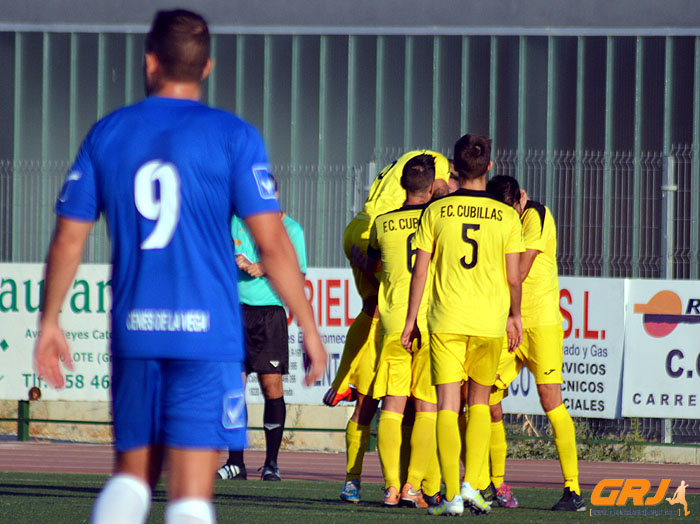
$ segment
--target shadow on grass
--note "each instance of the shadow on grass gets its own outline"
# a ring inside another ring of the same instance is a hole
[[[55,485],[30,484],[30,485],[17,483],[17,484],[2,482],[0,485],[0,495],[38,496],[78,496],[81,494],[93,497],[97,495],[102,487],[67,486]],[[60,495],[55,492],[65,493],[65,495]],[[15,491],[3,491],[9,489],[17,490]]]

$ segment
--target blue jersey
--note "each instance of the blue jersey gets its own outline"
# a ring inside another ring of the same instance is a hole
[[[112,350],[115,355],[126,358],[164,358],[204,360],[244,360],[244,348],[237,292],[236,266],[231,245],[229,225],[234,214],[243,218],[266,212],[279,212],[272,181],[268,177],[265,151],[261,138],[251,126],[229,113],[210,108],[196,101],[151,97],[139,103],[118,110],[96,123],[84,141],[74,164],[66,179],[56,207],[57,214],[73,220],[95,221],[104,211],[111,235],[113,272]]]

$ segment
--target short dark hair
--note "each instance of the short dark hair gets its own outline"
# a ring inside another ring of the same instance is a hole
[[[199,82],[210,54],[210,36],[207,24],[203,17],[198,14],[182,9],[176,9],[168,11],[162,10],[155,14],[151,28],[146,38],[145,45],[146,52],[155,54],[162,68],[163,75],[170,80],[188,82]]]
[[[488,169],[491,158],[491,139],[478,135],[470,134],[466,134],[457,141],[454,148],[454,165],[461,179],[471,180],[482,176]]]
[[[518,181],[513,177],[505,175],[496,175],[487,182],[486,191],[498,200],[512,206],[520,200],[520,187]]]
[[[407,193],[420,193],[426,191],[435,179],[435,159],[432,155],[426,154],[420,154],[408,160],[404,166],[401,178],[401,186],[405,189]]]

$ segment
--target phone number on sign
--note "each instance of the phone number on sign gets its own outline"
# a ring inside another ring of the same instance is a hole
[[[92,387],[96,389],[110,389],[111,375],[94,375],[91,379],[81,374],[74,375],[68,374],[65,377],[65,389],[83,389],[87,387]]]

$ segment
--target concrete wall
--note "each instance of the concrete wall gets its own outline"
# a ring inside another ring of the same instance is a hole
[[[325,406],[315,406],[287,404],[286,424],[287,428],[314,428],[338,430],[343,431],[302,431],[286,430],[283,438],[282,449],[295,450],[314,450],[340,452],[345,450],[345,428],[354,406],[339,406],[331,409]],[[75,402],[35,401],[30,404],[31,418],[65,420],[111,421],[110,404],[106,402]],[[31,423],[30,428],[30,438],[60,440],[79,442],[112,443],[112,426],[98,425]],[[249,427],[263,427],[263,404],[250,404],[248,407]],[[12,418],[17,416],[17,401],[0,401],[0,418]],[[248,434],[249,447],[263,449],[265,445],[263,430],[250,430]],[[17,423],[13,422],[0,422],[0,436],[16,436]]]

